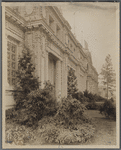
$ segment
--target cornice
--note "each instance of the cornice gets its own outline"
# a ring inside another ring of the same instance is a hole
[[[61,22],[64,26],[64,20],[60,12],[56,6],[50,6],[49,8],[54,11],[58,18]]]
[[[6,7],[5,10],[5,15],[6,19],[11,20],[9,21],[15,22],[13,23],[19,25],[23,30],[24,28],[26,24],[26,23],[25,19],[18,14],[15,13],[10,7]]]
[[[68,34],[72,40],[75,44],[77,47],[77,41],[72,32],[71,33],[71,29],[68,33]]]
[[[64,48],[65,50],[65,45],[57,38],[53,32],[53,31],[49,26],[43,19],[38,19],[40,20],[32,21],[32,22],[27,24],[26,29],[27,30],[28,29],[35,28],[39,28],[40,27],[43,31],[44,29],[45,33],[49,34],[47,35],[48,37],[49,38],[63,50]]]
[[[86,69],[81,62],[77,59],[71,54],[69,54],[69,58],[78,66],[80,66],[81,70],[84,72],[86,72]]]
[[[63,24],[64,25],[70,30],[71,30],[71,27],[67,20],[66,20],[60,12],[58,8],[59,7],[54,6],[54,7],[51,6],[53,10],[54,10],[58,17],[61,21]]]

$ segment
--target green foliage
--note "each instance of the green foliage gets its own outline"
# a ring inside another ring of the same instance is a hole
[[[89,139],[94,135],[95,128],[93,128],[93,126],[87,123],[85,124],[83,124],[79,125],[81,124],[76,125],[76,128],[75,129],[71,129],[71,130],[67,128],[66,129],[61,126],[56,126],[52,123],[48,124],[46,124],[43,128],[39,130],[41,133],[41,137],[43,144],[59,144],[66,145],[70,144],[69,145],[77,143],[81,144],[85,142]]]
[[[32,63],[32,54],[31,54],[29,49],[25,48],[22,53],[22,55],[19,60],[18,63],[18,69],[16,73],[16,83],[14,87],[14,91],[13,93],[14,99],[16,103],[16,109],[18,109],[24,107],[24,102],[27,96],[31,91],[36,90],[40,87],[39,86],[38,77],[37,79],[34,75],[35,68],[33,64]]]
[[[95,103],[98,102],[104,102],[106,99],[96,94],[92,94],[92,93],[87,91],[87,90],[84,91],[84,95],[87,99],[88,97],[88,102],[87,100],[88,104],[86,106],[87,109],[90,110],[98,110],[99,108],[99,104]]]
[[[85,95],[81,92],[76,92],[78,93],[73,94],[73,98],[77,99],[78,100],[82,103],[90,101],[89,100],[89,98],[84,96]]]
[[[99,111],[100,109],[100,113],[103,115],[104,115],[109,118],[113,118],[116,119],[116,107],[112,101],[111,100],[107,100],[104,102],[105,103],[101,105]]]
[[[86,106],[87,109],[90,110],[96,110],[100,107],[95,103],[97,102],[90,102],[92,103],[88,103]]]
[[[57,114],[55,116],[59,122],[60,123],[66,127],[64,128],[68,127],[66,128],[74,128],[75,125],[79,123],[88,122],[90,121],[88,117],[87,119],[87,116],[84,115],[84,111],[86,110],[85,106],[78,101],[78,100],[70,98],[65,98],[63,99],[62,99],[58,109],[57,112]]]
[[[116,75],[113,69],[112,60],[111,61],[111,57],[108,53],[108,56],[106,56],[105,61],[105,63],[102,67],[100,75],[101,75],[102,79],[102,82],[105,86],[106,84],[107,92],[107,100],[109,96],[109,92],[111,92],[113,95],[113,91],[117,90],[115,89],[116,87]]]
[[[67,87],[68,97],[73,96],[76,92],[77,94],[78,89],[77,88],[77,76],[76,78],[75,73],[73,69],[71,67],[68,72],[68,80],[67,84],[68,86]]]
[[[48,82],[46,82],[45,85],[44,89],[38,89],[30,92],[23,101],[23,106],[22,108],[17,110],[15,109],[11,110],[11,112],[8,116],[8,111],[6,114],[8,119],[12,119],[17,122],[23,124],[25,124],[29,126],[33,126],[34,125],[36,127],[38,123],[38,119],[39,120],[44,116],[50,115],[50,116],[55,114],[57,110],[56,105],[56,100],[53,93],[54,93],[53,91],[54,87]]]
[[[88,102],[92,103],[97,102],[104,102],[106,99],[100,96],[101,95],[94,94],[90,92],[89,93],[86,89],[84,92],[84,95],[87,99],[88,97]]]
[[[6,130],[5,135],[5,141],[8,145],[8,143],[18,145],[24,145],[28,143],[29,141],[33,141],[36,140],[35,133],[35,131],[31,128],[29,128],[23,125],[16,124],[13,122],[14,123],[10,122],[6,122],[6,127],[5,132]]]
[[[43,118],[39,121],[39,124],[38,128],[34,129],[33,128],[18,124],[13,123],[11,122],[7,122],[6,127],[5,137],[5,141],[8,145],[8,143],[18,145],[27,145],[40,144],[38,145],[49,144],[74,144],[79,143],[77,144],[83,143],[89,139],[94,135],[95,128],[91,125],[89,123],[83,124],[78,124],[75,129],[68,129],[62,128],[64,127],[60,125],[56,126],[53,117],[48,116]]]
[[[96,100],[95,94],[91,94],[93,93],[87,91],[86,89],[84,92],[84,96],[88,98],[89,101],[87,102],[95,102]]]
[[[103,102],[107,99],[99,95],[95,95],[95,98],[96,102]]]

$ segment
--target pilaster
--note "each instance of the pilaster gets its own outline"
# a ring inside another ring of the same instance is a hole
[[[68,55],[66,54],[64,54],[64,56],[62,64],[62,97],[67,97],[67,80],[68,72],[67,68],[68,60]]]
[[[62,61],[58,60],[56,62],[56,97],[59,102],[61,98],[61,62]]]
[[[48,55],[48,51],[46,51],[45,54],[45,78],[47,82],[48,80],[48,59],[49,59]]]

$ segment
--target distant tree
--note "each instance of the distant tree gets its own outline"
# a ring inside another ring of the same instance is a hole
[[[107,91],[106,94],[108,100],[109,97],[109,91],[111,94],[115,91],[116,83],[116,75],[113,69],[112,61],[111,58],[110,54],[108,54],[105,59],[105,63],[102,67],[100,75],[102,76],[101,80],[102,78],[102,82],[106,87]]]
[[[67,91],[68,93],[68,97],[70,96],[74,97],[72,96],[75,95],[77,92],[78,91],[77,86],[77,77],[75,76],[75,72],[71,67],[68,72],[68,81],[67,85],[68,85]]]

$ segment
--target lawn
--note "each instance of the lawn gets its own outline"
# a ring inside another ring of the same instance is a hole
[[[87,144],[90,145],[88,144],[95,145],[116,145],[116,121],[106,118],[100,114],[99,115],[99,111],[95,110],[87,110],[84,112],[88,115],[93,118],[93,121],[95,125],[96,131],[92,139],[85,144]]]

